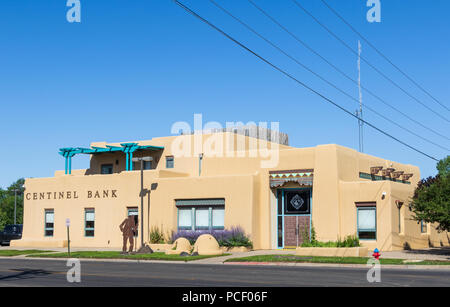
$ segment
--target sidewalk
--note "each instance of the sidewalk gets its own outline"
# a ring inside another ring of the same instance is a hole
[[[432,248],[420,250],[405,250],[401,251],[381,252],[383,258],[403,259],[414,260],[435,260],[450,261],[450,247],[442,247],[438,248]]]
[[[450,261],[450,247],[445,247],[441,248],[435,248],[424,250],[398,251],[385,252],[381,252],[382,258],[389,259],[421,260],[431,260]],[[222,263],[229,259],[261,255],[295,255],[295,250],[258,250],[254,251],[238,253],[234,253],[230,255],[221,257],[210,258],[193,261],[193,263],[197,263],[214,264]],[[367,256],[370,257],[371,253]],[[299,265],[304,265],[302,264],[296,264]]]
[[[241,252],[233,253],[230,255],[219,257],[208,258],[194,261],[191,262],[193,263],[208,264],[221,264],[224,262],[229,259],[253,256],[262,255],[293,255],[295,254],[295,250],[254,250],[256,251],[245,252]]]

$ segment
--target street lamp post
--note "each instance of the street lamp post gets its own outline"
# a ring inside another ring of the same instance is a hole
[[[16,212],[17,208],[16,210],[17,206],[17,189],[14,190],[15,194],[15,198],[14,209],[14,226],[16,223]]]
[[[143,206],[144,200],[143,200],[145,195],[149,191],[145,190],[144,191],[143,183],[143,179],[144,161],[146,162],[150,162],[154,159],[151,157],[136,157],[131,159],[134,162],[140,162],[141,178],[141,188],[140,192],[141,204],[141,216],[140,220],[141,226],[141,250],[144,246],[144,239],[143,212]]]

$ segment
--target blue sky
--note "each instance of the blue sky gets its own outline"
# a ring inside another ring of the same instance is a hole
[[[121,142],[170,135],[171,125],[177,121],[193,122],[193,113],[202,113],[204,121],[268,121],[279,121],[281,131],[288,133],[291,146],[302,147],[333,143],[358,149],[357,122],[247,53],[185,12],[169,0],[82,0],[81,23],[67,23],[65,0],[2,0],[0,4],[0,94],[1,114],[0,187],[6,187],[19,177],[50,177],[56,169],[64,169],[64,159],[57,154],[60,147],[87,147],[93,141]],[[450,55],[450,2],[445,0],[381,0],[382,23],[369,23],[366,19],[367,8],[363,0],[327,0],[331,5],[398,65],[412,76],[442,102],[449,106]],[[357,78],[356,57],[347,50],[289,1],[254,0],[297,35],[351,76]],[[356,109],[356,103],[328,86],[249,32],[206,0],[190,0],[184,2],[244,43],[300,79],[352,111]],[[222,5],[293,55],[355,97],[359,94],[356,86],[343,78],[272,23],[245,0],[216,0]],[[362,83],[386,100],[432,129],[448,136],[449,124],[415,102],[362,63]],[[365,127],[365,152],[388,159],[420,166],[423,176],[435,175],[435,162]],[[419,90],[363,43],[363,55],[412,94],[447,118],[450,114]],[[358,38],[318,0],[298,0],[356,50]],[[366,111],[365,118],[399,138],[438,158],[446,156],[448,152],[423,141]],[[448,148],[450,143],[393,112],[368,95],[363,93],[364,102],[398,123]],[[87,157],[77,157],[73,161],[73,168],[87,168]]]

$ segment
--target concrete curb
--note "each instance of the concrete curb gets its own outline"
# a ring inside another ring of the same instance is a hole
[[[196,260],[188,261],[184,261],[162,260],[155,260],[133,259],[109,259],[89,258],[73,258],[78,259],[82,262],[105,262],[128,263],[164,263],[179,264],[183,264],[190,263]],[[40,257],[31,257],[17,256],[12,257],[0,257],[0,259],[10,259],[31,260],[54,261],[60,261],[65,262],[69,259],[74,259],[72,258],[62,258]]]
[[[188,261],[157,260],[145,260],[123,259],[107,259],[85,258],[79,258],[81,262],[102,262],[125,263],[161,263],[203,265],[228,265],[251,266],[282,266],[293,267],[291,266],[300,267],[318,267],[341,268],[347,268],[368,269],[368,266],[363,264],[349,264],[315,263],[303,263],[281,262],[207,262],[199,262],[204,259]],[[450,271],[450,265],[381,265],[381,269],[401,269],[424,270],[433,270]],[[26,257],[22,255],[21,256],[7,257],[0,257],[0,259],[11,259],[53,261],[67,261],[68,258],[58,258]]]
[[[287,266],[310,267],[319,267],[342,268],[361,268],[368,269],[369,267],[363,264],[345,264],[323,263],[303,263],[281,262],[224,262],[224,264],[229,265],[266,266]],[[450,265],[381,265],[381,269],[404,269],[427,270],[450,270]]]

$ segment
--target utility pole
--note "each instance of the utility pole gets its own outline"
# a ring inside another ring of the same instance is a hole
[[[356,115],[358,116],[359,142],[359,150],[360,152],[364,152],[363,131],[363,124],[364,124],[362,120],[363,116],[362,104],[362,100],[361,79],[361,44],[359,40],[358,42],[358,63],[357,61],[358,67],[358,80],[359,100],[359,110],[356,111]]]
[[[15,198],[14,209],[14,226],[16,223],[16,214],[17,208],[16,210],[17,206],[17,189],[14,190],[15,194]]]

